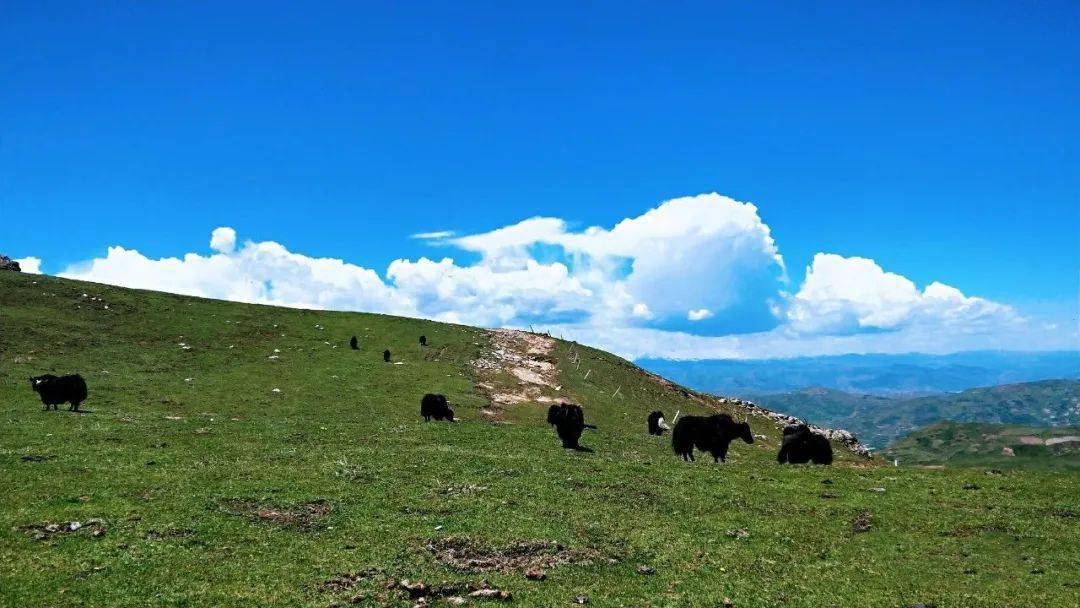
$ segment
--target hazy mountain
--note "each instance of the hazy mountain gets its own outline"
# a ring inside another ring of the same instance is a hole
[[[643,367],[692,388],[722,395],[795,391],[811,387],[823,387],[857,394],[904,395],[955,392],[971,388],[1061,378],[1080,379],[1080,351],[1061,352],[972,352],[938,356],[918,354],[888,355],[858,355],[768,360],[716,360],[682,361],[647,359],[636,361]]]
[[[864,443],[879,448],[914,430],[942,420],[969,422],[1047,426],[1080,425],[1080,380],[1047,380],[1043,381],[971,389],[959,393],[934,395],[910,398],[851,394],[827,388],[814,388],[785,393],[757,394],[744,395],[767,408],[788,413],[824,426],[845,428],[856,434]]]

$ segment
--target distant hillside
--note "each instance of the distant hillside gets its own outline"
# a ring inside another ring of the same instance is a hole
[[[752,399],[767,408],[792,414],[824,426],[840,427],[852,431],[866,444],[879,448],[916,429],[943,420],[1006,424],[1020,424],[1042,426],[1060,426],[1080,424],[1080,380],[1047,380],[1034,382],[973,389],[954,394],[943,394],[912,398],[892,398],[868,395],[856,395],[826,388],[814,388],[788,393],[753,395]]]
[[[1053,428],[1012,425],[940,422],[907,435],[890,445],[884,454],[887,458],[896,458],[903,464],[944,464],[958,466],[989,466],[1004,468],[1080,469],[1080,426],[1058,427]]]
[[[1080,351],[1038,353],[1016,352],[971,352],[940,356],[916,354],[890,355],[849,355],[825,357],[747,361],[725,360],[681,361],[647,359],[636,361],[643,367],[692,388],[716,394],[742,394],[797,391],[810,387],[824,387],[856,394],[905,395],[955,392],[972,388],[1059,378],[1080,379]]]

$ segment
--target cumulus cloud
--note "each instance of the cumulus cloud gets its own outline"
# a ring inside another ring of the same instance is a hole
[[[1028,346],[1062,341],[1064,332],[1043,331],[1043,338],[1031,338],[1035,330],[1009,306],[965,294],[938,281],[919,289],[909,278],[883,269],[874,260],[823,253],[815,255],[797,292],[790,294],[784,259],[756,206],[713,193],[669,200],[648,211],[610,225],[573,229],[561,218],[537,217],[482,233],[459,236],[450,231],[421,232],[411,236],[461,250],[480,260],[462,265],[452,257],[393,260],[383,273],[338,259],[310,257],[272,241],[238,243],[236,230],[221,226],[212,232],[209,252],[155,259],[123,246],[111,246],[105,256],[68,268],[60,276],[221,299],[299,307],[380,312],[486,326],[539,327],[629,356],[685,358],[790,356],[852,352],[946,352],[974,348],[1004,348],[1024,334]]]
[[[220,253],[227,254],[234,251],[236,243],[236,232],[233,228],[227,227],[220,227],[213,230],[211,235],[210,248]]]
[[[27,257],[14,259],[14,261],[19,263],[22,272],[30,274],[41,274],[40,266],[42,261],[39,257]]]
[[[618,319],[648,319],[653,326],[673,328],[686,321],[687,310],[707,309],[723,322],[723,331],[751,331],[777,325],[772,305],[786,277],[784,263],[768,226],[761,220],[756,206],[713,193],[669,200],[639,216],[620,221],[611,228],[594,227],[572,232],[563,219],[537,217],[482,234],[460,237],[449,241],[458,247],[481,254],[484,265],[500,269],[516,269],[539,256],[568,260],[579,280],[600,296],[593,314],[608,322]],[[649,315],[639,314],[642,305],[648,308]]]
[[[688,311],[687,315],[687,319],[691,321],[699,321],[710,318],[714,315],[710,310],[703,308],[697,309]]]
[[[68,278],[226,300],[320,309],[363,310],[408,315],[417,315],[406,299],[385,284],[374,271],[336,259],[314,258],[291,252],[276,242],[246,242],[239,250],[228,246],[230,233],[235,245],[235,231],[218,229],[212,244],[218,253],[205,256],[190,252],[181,258],[149,258],[137,251],[119,246],[108,247],[106,256],[70,267],[58,276]]]
[[[807,270],[804,282],[787,309],[787,317],[790,328],[799,333],[840,335],[876,331],[890,331],[914,324],[940,325],[968,331],[979,328],[993,327],[1016,321],[1019,317],[1011,307],[975,297],[967,297],[957,289],[937,282],[931,283],[922,291],[908,278],[884,270],[871,259],[856,257],[845,257],[833,254],[817,253]]]

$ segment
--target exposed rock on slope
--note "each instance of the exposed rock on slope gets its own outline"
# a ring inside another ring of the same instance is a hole
[[[20,263],[4,255],[0,255],[0,270],[5,270],[17,272],[21,272]]]

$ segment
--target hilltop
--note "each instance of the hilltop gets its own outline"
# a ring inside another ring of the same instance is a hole
[[[834,467],[781,467],[774,462],[782,422],[740,400],[714,398],[682,388],[609,353],[547,337],[371,314],[312,311],[215,301],[12,273],[0,273],[0,479],[0,605],[110,606],[177,605],[413,606],[421,596],[433,603],[459,597],[472,606],[508,600],[515,606],[564,606],[586,596],[590,606],[800,606],[861,605],[1070,606],[1075,593],[1079,480],[1074,473],[1024,471],[989,477],[980,469],[892,468],[840,449]],[[749,418],[757,441],[733,444],[727,464],[682,463],[673,456],[668,440],[645,435],[644,418],[652,409],[688,413],[723,411]],[[43,412],[25,379],[32,374],[83,373],[90,386],[89,413]],[[542,419],[549,400],[565,398],[583,404],[588,421],[599,426],[581,439],[594,453],[566,452]],[[418,416],[419,397],[428,391],[448,394],[462,422],[424,424]],[[394,363],[382,363],[383,348],[392,350]],[[360,351],[347,348],[351,335],[359,337]]]
[[[931,395],[909,398],[851,394],[831,389],[817,387],[786,393],[753,395],[753,399],[769,408],[790,413],[825,426],[838,426],[849,429],[871,446],[880,448],[915,430],[939,421],[971,422],[1047,426],[1064,426],[1080,424],[1080,380],[1060,379],[970,389],[959,393]]]

